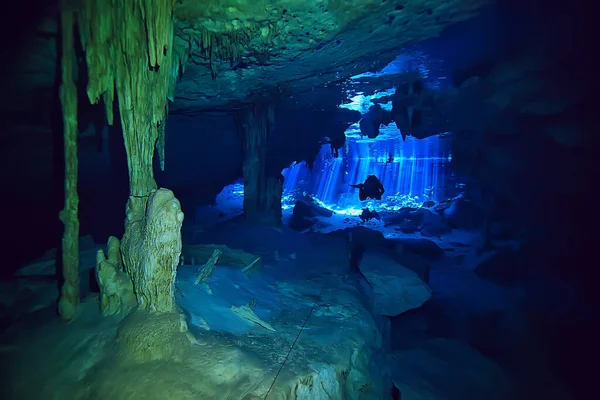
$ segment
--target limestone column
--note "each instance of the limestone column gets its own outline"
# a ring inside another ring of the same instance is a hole
[[[68,322],[75,318],[80,299],[79,258],[79,231],[78,208],[79,199],[77,191],[78,167],[77,142],[78,129],[77,120],[77,90],[74,82],[73,75],[75,57],[74,46],[74,21],[73,10],[62,0],[61,5],[62,66],[62,77],[59,92],[63,115],[65,171],[65,205],[59,216],[64,225],[64,230],[62,242],[62,270],[64,279],[58,304],[59,315],[63,321]]]
[[[126,152],[129,175],[130,193],[126,212],[125,233],[120,244],[123,267],[133,284],[133,290],[139,306],[149,311],[160,312],[175,311],[174,290],[174,277],[181,249],[181,226],[183,218],[179,202],[170,190],[157,188],[153,173],[153,157],[156,147],[163,153],[164,146],[162,134],[167,113],[167,100],[171,83],[175,0],[83,0],[78,11],[78,25],[89,71],[88,96],[93,104],[103,100],[109,124],[114,123],[113,102],[118,99],[118,109]],[[97,268],[119,263],[106,263],[105,255],[99,255]],[[101,286],[109,290],[110,282],[100,282]]]
[[[243,138],[243,156],[244,200],[243,207],[246,219],[250,222],[272,226],[277,226],[281,225],[282,212],[281,208],[282,186],[282,179],[280,173],[274,174],[267,170],[267,150],[268,140],[274,125],[274,111],[272,105],[256,104],[240,111],[240,120]]]

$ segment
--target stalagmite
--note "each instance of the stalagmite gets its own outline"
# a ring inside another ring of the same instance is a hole
[[[80,300],[79,275],[79,231],[78,208],[79,199],[77,192],[78,165],[77,144],[77,91],[73,78],[73,72],[75,56],[74,47],[74,25],[73,10],[68,6],[66,1],[61,1],[62,10],[61,14],[62,32],[62,79],[60,89],[60,98],[63,114],[65,162],[65,205],[60,214],[60,219],[64,225],[64,232],[62,242],[62,264],[64,281],[58,306],[59,313],[63,321],[68,322],[75,317]]]
[[[124,272],[122,262],[122,256],[120,250],[120,241],[115,237],[111,236],[108,241],[107,252],[106,257],[102,250],[98,250],[96,258],[96,276],[100,291],[100,306],[102,314],[105,316],[117,314],[126,314],[137,305],[131,280]]]
[[[131,196],[127,206],[126,230],[122,240],[121,248],[125,270],[132,280],[135,293],[139,305],[144,309],[155,312],[176,312],[176,302],[174,296],[174,285],[176,272],[182,248],[181,229],[183,218],[179,202],[169,189],[160,189],[149,195],[145,210],[138,210],[137,199]]]
[[[257,104],[249,108],[242,110],[240,116],[242,126],[244,149],[243,174],[244,180],[244,212],[247,220],[256,223],[275,226],[281,225],[282,212],[281,207],[282,183],[280,175],[274,176],[269,173],[266,163],[267,159],[267,145],[274,123],[274,111],[272,105]]]

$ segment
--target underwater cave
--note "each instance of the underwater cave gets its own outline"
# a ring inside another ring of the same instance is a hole
[[[595,30],[590,7],[565,8],[561,1],[259,0],[33,0],[3,14],[4,47],[1,142],[5,256],[0,271],[0,354],[3,370],[0,394],[4,399],[147,400],[275,400],[396,400],[593,399],[597,345],[595,258],[596,194],[598,60],[588,46]]]

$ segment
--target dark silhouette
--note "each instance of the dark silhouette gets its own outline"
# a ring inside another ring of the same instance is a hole
[[[361,213],[359,217],[363,222],[367,222],[371,220],[372,219],[381,220],[380,216],[376,210],[369,210],[368,208],[364,208]]]
[[[363,184],[352,184],[349,186],[359,189],[359,197],[361,201],[365,201],[366,199],[371,198],[378,200],[381,200],[382,196],[385,191],[384,187],[380,180],[374,175],[369,175]]]

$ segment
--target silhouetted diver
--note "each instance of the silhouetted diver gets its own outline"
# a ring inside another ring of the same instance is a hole
[[[349,186],[359,189],[359,197],[361,201],[365,201],[368,198],[372,198],[377,200],[381,200],[382,196],[385,191],[384,187],[380,180],[374,175],[369,175],[363,184],[352,184]]]

